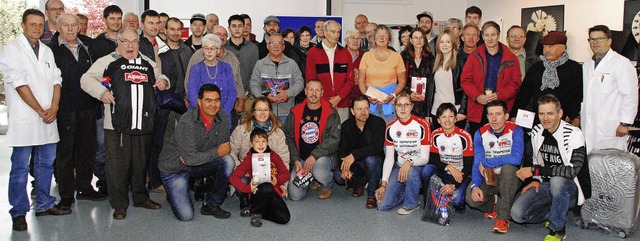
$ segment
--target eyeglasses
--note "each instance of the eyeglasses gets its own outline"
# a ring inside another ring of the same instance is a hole
[[[408,103],[404,104],[396,104],[395,107],[399,109],[406,109],[411,107],[412,105],[412,103]]]
[[[276,47],[281,47],[285,44],[282,42],[269,42],[269,45]]]
[[[587,39],[589,43],[601,43],[605,40],[609,38],[606,37],[599,37],[595,38],[589,38]]]
[[[217,47],[202,47],[203,51],[216,51],[220,49]]]
[[[457,27],[453,27],[449,28],[451,27],[446,27],[445,30],[447,30],[456,31],[460,29]]]
[[[525,37],[524,35],[510,35],[507,37],[514,39],[521,39]]]
[[[139,44],[139,40],[138,39],[134,40],[128,40],[124,39],[126,40],[119,39],[118,41],[120,41],[123,45],[127,46],[132,45],[137,45]]]
[[[271,110],[267,109],[254,109],[254,112],[268,112]]]

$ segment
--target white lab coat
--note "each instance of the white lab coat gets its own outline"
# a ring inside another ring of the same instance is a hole
[[[5,92],[7,99],[9,122],[9,128],[7,134],[7,145],[11,147],[33,146],[46,144],[57,143],[59,139],[56,120],[50,124],[45,124],[40,116],[24,102],[15,89],[21,86],[28,85],[39,104],[45,110],[51,107],[55,84],[61,85],[62,80],[60,71],[57,67],[51,49],[43,43],[39,42],[39,58],[36,57],[26,37],[21,33],[17,38],[6,45],[0,52],[0,72],[3,76],[5,84]]]
[[[634,123],[638,105],[638,80],[635,69],[627,58],[610,49],[597,66],[594,68],[595,63],[591,58],[583,64],[583,76],[584,80],[583,97],[583,101],[581,111],[581,124],[586,143],[587,153],[594,149],[611,148],[626,150],[626,137],[616,137],[616,130],[621,122],[630,124]]]

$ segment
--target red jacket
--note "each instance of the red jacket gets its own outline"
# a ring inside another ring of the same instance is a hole
[[[252,178],[252,151],[251,149],[244,159],[232,173],[229,180],[232,185],[241,192],[251,194],[251,189],[250,185],[245,183],[240,180],[248,173],[250,178]],[[277,184],[274,188],[281,197],[283,195],[283,191],[280,186],[289,181],[290,175],[289,171],[278,154],[270,150],[266,150],[270,152],[271,174],[276,176]]]
[[[484,44],[476,48],[476,50],[470,54],[467,61],[464,66],[461,76],[460,83],[468,97],[467,110],[467,120],[478,123],[481,122],[484,106],[476,101],[478,96],[485,93],[484,88],[484,81],[487,70],[486,49]],[[506,45],[499,43],[502,50],[502,58],[497,80],[496,92],[499,100],[505,101],[509,112],[521,87],[521,76],[519,62],[517,58]]]
[[[306,83],[313,79],[319,79],[324,89],[323,98],[328,101],[332,97],[337,95],[342,98],[337,107],[341,108],[350,106],[350,102],[349,95],[354,84],[352,57],[347,49],[337,44],[334,55],[333,68],[333,81],[331,77],[329,61],[326,53],[321,43],[309,50],[306,65]]]

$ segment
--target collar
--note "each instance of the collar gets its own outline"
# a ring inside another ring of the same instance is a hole
[[[58,36],[58,46],[66,45],[64,46],[69,47],[68,44],[69,43],[66,43],[62,37]],[[78,46],[84,45],[83,44],[83,43],[80,39],[76,37],[77,45]]]
[[[326,51],[324,52],[331,51],[335,51],[337,49],[338,45],[338,44],[332,48],[328,47],[325,43],[324,41],[321,42],[322,48]]]

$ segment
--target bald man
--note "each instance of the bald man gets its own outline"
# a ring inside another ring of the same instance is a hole
[[[213,27],[219,25],[219,17],[214,13],[209,13],[206,17],[206,24],[207,33],[213,33],[214,31]]]
[[[57,31],[57,22],[58,18],[61,14],[65,12],[65,7],[63,2],[59,0],[48,0],[45,4],[45,13],[47,17],[47,21],[45,21],[45,26],[43,34],[40,39],[44,44],[49,44],[53,36]]]

